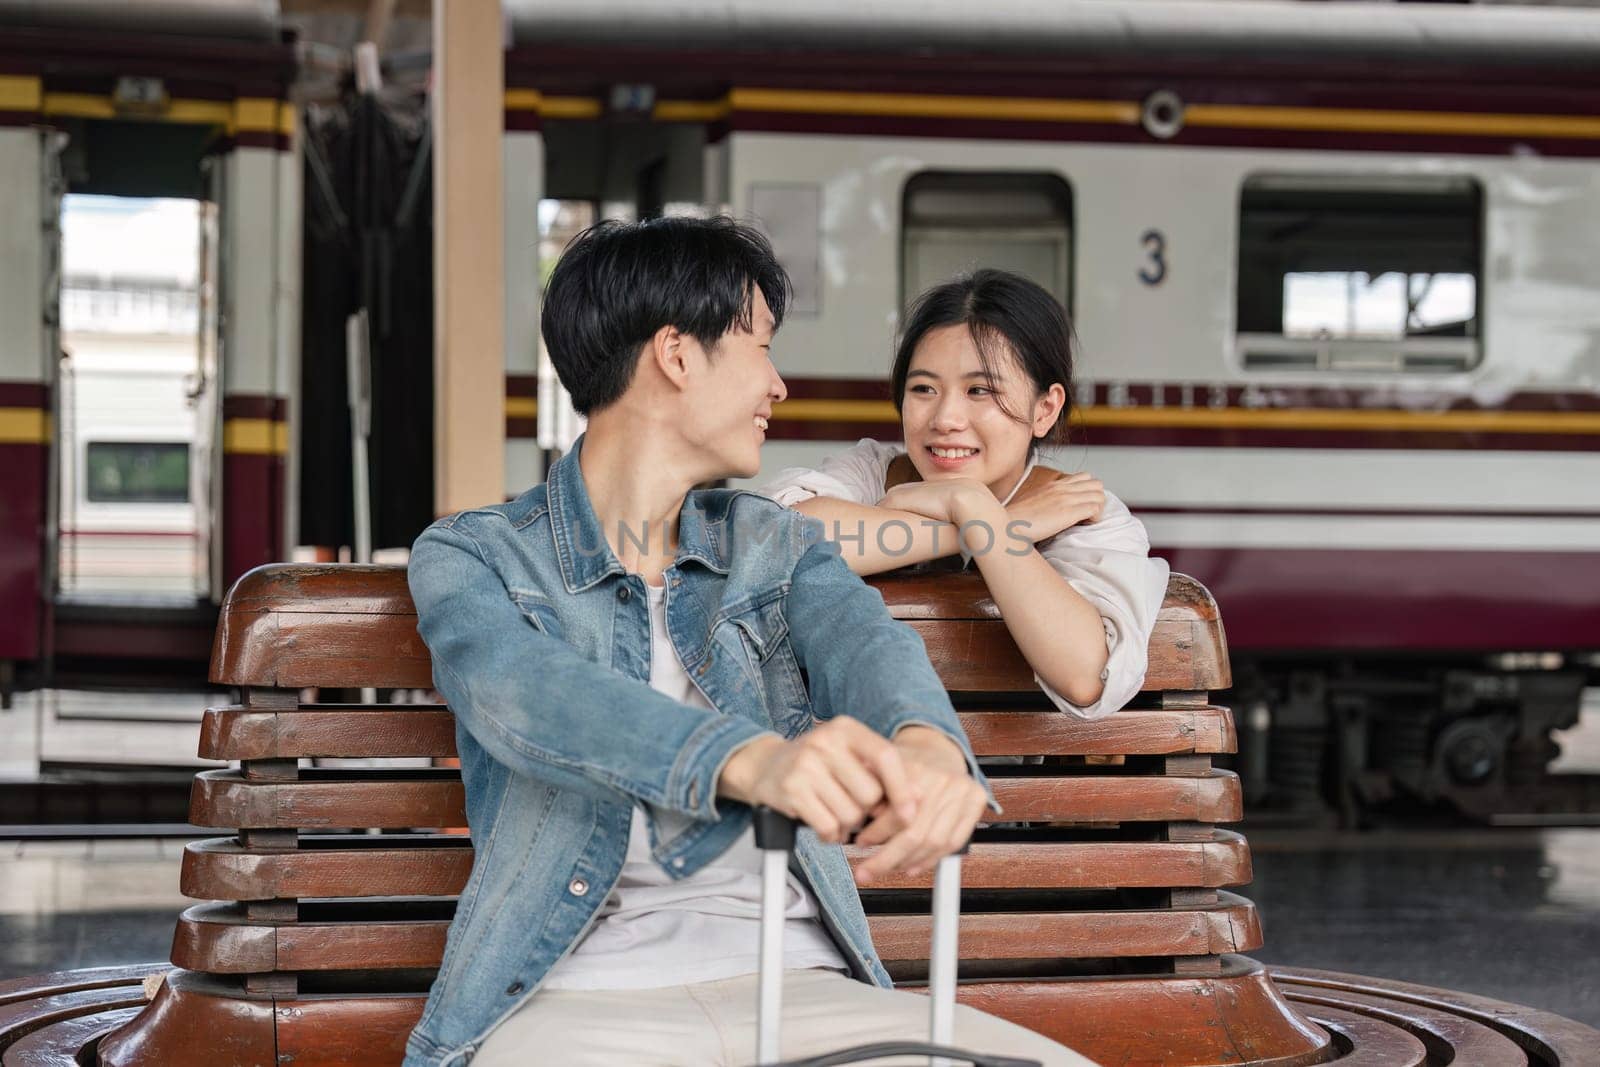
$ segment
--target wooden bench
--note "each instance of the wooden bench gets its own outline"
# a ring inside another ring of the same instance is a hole
[[[1426,1062],[1415,1054],[1449,1038],[1451,1023],[1432,1005],[1412,1003],[1411,1026],[1373,1015],[1360,990],[1320,994],[1300,978],[1303,1016],[1246,952],[1262,944],[1253,904],[1227,890],[1250,881],[1249,847],[1240,835],[1217,827],[1242,815],[1238,780],[1211,760],[1235,748],[1232,718],[1207,695],[1230,684],[1225,642],[1214,602],[1198,582],[1174,575],[1151,645],[1147,690],[1130,709],[1089,724],[1049,709],[976,576],[879,578],[875,582],[893,613],[920,631],[981,758],[1035,756],[990,767],[1007,823],[980,831],[965,870],[961,999],[1055,1037],[1105,1064],[1305,1064],[1368,1052],[1367,1062]],[[473,856],[470,838],[445,829],[465,824],[460,776],[448,767],[339,769],[310,765],[328,758],[453,757],[454,721],[443,706],[323,704],[301,700],[305,689],[428,689],[432,676],[401,568],[271,565],[243,577],[222,605],[211,680],[239,688],[240,704],[206,712],[199,754],[240,763],[238,770],[202,772],[195,782],[190,820],[228,833],[187,848],[180,877],[184,894],[202,900],[179,918],[169,972],[146,1009],[60,1064],[396,1064],[419,1013]],[[927,878],[877,882],[863,894],[876,944],[896,980],[914,985],[925,971]],[[127,998],[114,991],[99,994],[126,1012]],[[1466,1040],[1487,1040],[1471,1025],[1457,1028]]]

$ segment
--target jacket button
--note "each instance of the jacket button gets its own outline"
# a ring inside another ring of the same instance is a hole
[[[572,895],[581,897],[587,893],[589,886],[585,880],[580,878],[575,878],[569,885],[569,891]]]
[[[506,995],[511,996],[515,996],[523,992],[524,986],[522,982],[516,981],[509,986],[506,991]]]
[[[631,598],[631,590],[626,586],[620,586],[617,592],[617,600],[625,602]]]

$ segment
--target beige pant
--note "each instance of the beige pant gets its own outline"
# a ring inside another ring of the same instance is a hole
[[[644,990],[603,991],[543,990],[493,1032],[472,1061],[474,1067],[743,1067],[756,1063],[756,975],[725,980]],[[781,1035],[783,1059],[808,1057],[872,1042],[927,1039],[929,1002],[924,994],[876,988],[828,970],[792,970],[785,974]],[[954,1019],[954,1045],[971,1051],[1035,1059],[1045,1067],[1095,1067],[1090,1060],[1028,1029],[959,1004]],[[924,1057],[871,1060],[874,1067],[926,1065]]]

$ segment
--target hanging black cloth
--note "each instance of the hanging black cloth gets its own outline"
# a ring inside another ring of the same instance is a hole
[[[433,518],[433,322],[431,140],[425,106],[412,113],[390,109],[373,96],[350,93],[339,107],[313,112],[306,121],[302,314],[300,544],[354,545],[354,525],[346,351],[346,320],[362,307],[368,308],[371,360],[371,429],[369,451],[373,548],[407,547]]]

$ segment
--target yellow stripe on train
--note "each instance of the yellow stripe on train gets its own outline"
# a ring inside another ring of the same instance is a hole
[[[261,418],[234,418],[225,420],[223,428],[223,452],[229,454],[286,456],[289,451],[289,430],[286,422]]]

